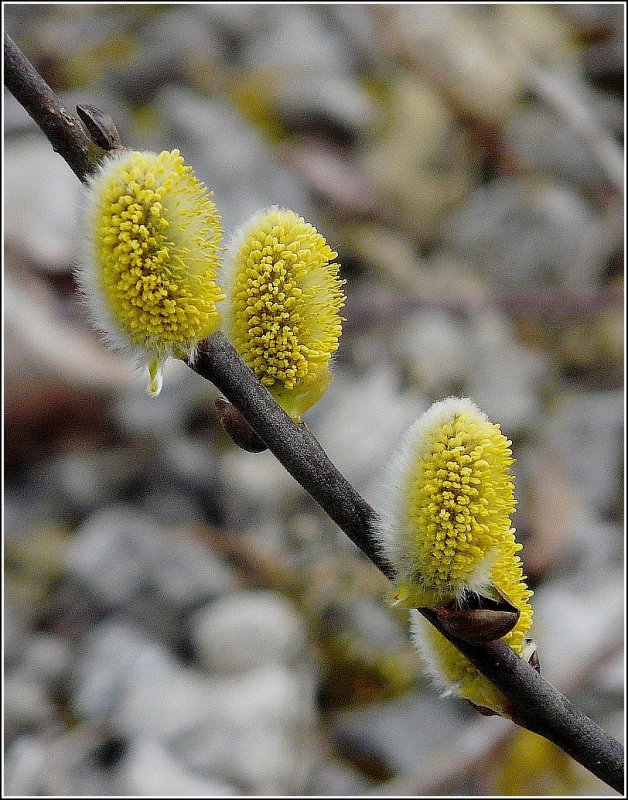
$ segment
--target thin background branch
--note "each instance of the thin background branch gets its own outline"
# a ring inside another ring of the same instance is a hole
[[[534,91],[551,107],[555,109],[584,141],[588,143],[599,165],[604,171],[608,178],[622,195],[624,191],[624,160],[620,148],[604,129],[600,122],[583,97],[585,87],[577,84],[573,77],[569,80],[557,78],[532,60],[521,58],[520,62],[526,83]]]
[[[379,552],[373,532],[377,514],[333,465],[317,441],[303,425],[295,424],[257,380],[223,334],[218,332],[201,344],[196,362],[187,364],[201,376],[212,382],[241,413],[279,461],[374,564],[389,578],[394,578],[394,571]],[[508,698],[514,722],[550,740],[618,792],[623,792],[623,746],[568,701],[563,695],[500,640],[477,646],[456,639],[443,630],[430,610],[422,609],[421,613],[444,635]],[[9,36],[5,33],[5,84],[42,129],[57,151],[83,182],[107,152],[91,141],[76,118],[69,114]]]

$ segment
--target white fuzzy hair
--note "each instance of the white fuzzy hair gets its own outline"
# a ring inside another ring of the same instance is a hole
[[[108,178],[111,172],[118,169],[126,161],[132,161],[136,151],[124,150],[105,157],[94,172],[88,176],[82,187],[79,214],[81,222],[80,229],[83,233],[78,249],[78,256],[74,271],[81,299],[88,311],[90,321],[99,332],[107,346],[114,350],[122,352],[134,358],[138,369],[145,369],[147,351],[145,347],[135,346],[129,342],[128,335],[119,324],[112,312],[99,278],[100,267],[93,258],[96,245],[92,238],[96,235],[95,216],[100,187]],[[150,159],[157,159],[158,154],[142,150],[142,154]],[[195,348],[190,348],[187,355],[191,361],[195,355]]]
[[[434,630],[430,623],[416,609],[410,609],[411,627],[411,639],[421,658],[425,671],[442,697],[457,693],[458,684],[448,679],[441,667],[437,656],[432,646],[429,642],[429,634]]]
[[[74,273],[77,281],[81,298],[88,311],[90,320],[108,346],[112,349],[125,352],[139,360],[143,358],[145,350],[130,344],[127,336],[112,314],[99,278],[100,269],[94,258],[95,244],[92,237],[96,236],[94,215],[99,197],[99,188],[112,171],[119,169],[120,164],[133,159],[133,151],[123,151],[104,158],[95,172],[88,176],[80,194],[80,208],[81,230],[83,234]],[[157,157],[152,153],[144,153],[148,156]]]

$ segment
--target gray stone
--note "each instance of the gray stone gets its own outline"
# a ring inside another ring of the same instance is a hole
[[[425,694],[412,693],[398,700],[340,712],[331,723],[330,734],[338,753],[353,754],[356,759],[368,758],[396,774],[416,769],[416,764],[427,758],[432,750],[456,735],[460,727],[460,721],[454,703],[440,699],[435,692],[428,689]]]
[[[300,674],[279,665],[263,667],[234,677],[211,677],[194,670],[182,669],[168,678],[136,684],[120,698],[117,712],[112,721],[118,730],[134,739],[149,740],[168,748],[190,769],[198,773],[243,785],[251,791],[281,793],[302,787],[314,751],[307,737],[313,729],[315,715],[314,682],[309,674]]]
[[[230,447],[224,450],[221,460],[221,472],[228,526],[238,529],[248,526],[258,529],[272,526],[277,527],[277,521],[281,519],[287,505],[303,491],[299,485],[273,455],[268,451],[253,455],[234,447]]]
[[[507,317],[496,311],[484,311],[476,310],[468,337],[467,353],[468,360],[465,372],[465,394],[469,395],[494,423],[499,422],[505,435],[512,437],[527,428],[536,428],[542,412],[541,402],[543,386],[549,375],[549,364],[544,356],[522,345],[517,339]]]
[[[75,685],[74,700],[77,712],[86,719],[99,719],[114,711],[126,693],[139,686],[152,685],[158,681],[168,682],[179,669],[176,661],[163,646],[146,638],[143,634],[115,621],[106,621],[93,628],[85,638],[81,655],[75,667]]]
[[[504,132],[504,140],[508,148],[529,168],[558,176],[590,189],[598,187],[605,179],[588,144],[562,119],[547,109],[527,106],[516,111],[507,122]]]
[[[407,319],[400,319],[391,331],[397,363],[404,365],[421,389],[433,397],[445,397],[452,393],[452,387],[458,385],[468,369],[469,357],[469,324],[460,320],[455,314],[438,308],[424,308]]]
[[[183,523],[196,529],[197,525],[201,527],[206,523],[206,515],[205,510],[185,485],[178,487],[173,484],[170,473],[164,472],[162,476],[154,481],[143,494],[141,503],[143,510],[162,525],[178,528]],[[208,494],[215,483],[211,478],[204,488]],[[215,558],[210,550],[210,559]]]
[[[520,178],[502,177],[476,189],[442,224],[443,243],[457,256],[473,262],[479,270],[502,286],[525,288],[553,285],[579,287],[590,286],[598,280],[607,255],[599,234],[605,229],[596,210],[578,193],[568,186],[537,178],[523,182]]]
[[[49,468],[49,478],[56,483],[64,499],[84,510],[91,510],[102,504],[118,491],[140,475],[147,466],[148,456],[136,448],[90,449],[77,447],[60,454],[54,461]]]
[[[141,85],[145,82],[150,90],[154,85],[156,70],[161,84],[179,76],[180,72],[193,64],[202,65],[207,69],[222,63],[228,56],[223,38],[210,26],[206,24],[204,18],[198,12],[198,7],[188,5],[173,9],[165,9],[160,13],[149,18],[139,31],[141,44],[133,58],[124,64],[125,72],[125,85],[130,85],[130,80],[134,80]]]
[[[407,634],[402,631],[395,617],[391,611],[379,597],[365,596],[359,596],[347,604],[346,611],[346,616],[343,627],[347,629],[347,633],[362,641],[367,651],[394,653],[401,650],[407,645],[408,639]]]
[[[221,770],[252,792],[267,796],[290,795],[301,794],[315,755],[315,748],[304,741],[303,736],[294,731],[286,731],[270,726],[262,725],[246,729],[232,738],[229,756],[221,766]]]
[[[237,788],[222,781],[196,773],[177,760],[167,748],[153,741],[138,738],[133,744],[120,770],[120,780],[122,792],[135,796],[199,796],[203,797],[234,796],[238,794]]]
[[[4,221],[6,234],[5,245],[9,253],[12,248],[24,259],[34,262],[39,268],[51,271],[67,271],[71,268],[77,227],[76,207],[80,184],[65,162],[54,152],[45,137],[40,132],[7,142],[4,161],[4,188],[11,202],[6,204]]]
[[[172,742],[194,734],[213,735],[216,731],[264,724],[279,727],[289,727],[311,720],[313,709],[313,690],[311,680],[279,665],[271,665],[234,676],[211,676],[186,668],[180,668],[173,673],[152,671],[151,681],[141,680],[126,681],[127,692],[120,698],[117,717],[121,730],[133,735],[141,735],[163,742]]]
[[[357,377],[338,368],[333,382],[325,395],[312,410],[312,430],[332,461],[368,502],[377,503],[379,499],[381,471],[407,429],[418,415],[427,409],[429,404],[424,396],[416,392],[401,393],[399,389],[400,377],[393,367],[378,361],[364,374]]]
[[[184,607],[231,588],[233,580],[230,570],[199,540],[184,531],[175,531],[158,523],[152,518],[129,507],[112,506],[89,517],[77,532],[69,547],[68,568],[70,574],[85,581],[100,600],[111,605],[127,603],[137,592],[151,592],[174,607]]]
[[[46,794],[47,789],[45,776],[46,754],[46,747],[44,742],[36,736],[24,735],[18,737],[8,745],[4,763],[4,790],[7,796],[33,796]]]
[[[364,6],[353,4],[330,4],[325,10],[330,15],[331,23],[339,29],[344,43],[350,43],[358,53],[368,56],[372,53],[372,49],[378,47],[378,21],[377,17],[368,6]]]
[[[114,775],[98,763],[97,752],[106,740],[103,732],[92,726],[83,724],[63,733],[62,728],[52,729],[32,744],[41,749],[37,767],[39,771],[36,777],[40,786],[40,793],[47,796],[88,796],[101,797],[120,794]]]
[[[362,763],[367,759],[380,768],[405,777],[415,775],[420,786],[433,763],[437,773],[442,774],[444,765],[455,759],[467,759],[471,762],[488,751],[498,738],[508,730],[510,723],[499,718],[491,719],[492,725],[478,724],[475,712],[468,711],[465,701],[439,697],[432,687],[426,685],[425,692],[414,692],[394,701],[341,712],[331,721],[330,734],[337,751]]]
[[[322,765],[317,766],[310,777],[306,790],[306,794],[316,796],[342,797],[347,796],[370,796],[373,787],[371,783],[363,778],[357,769],[353,769],[338,760],[327,759]]]
[[[26,609],[17,602],[10,589],[5,587],[3,622],[4,656],[5,665],[10,665],[16,662],[21,656],[27,641],[28,634]],[[6,518],[5,520],[5,532],[6,530]],[[7,493],[5,491],[5,502]]]
[[[217,393],[209,383],[193,372],[181,360],[169,358],[164,365],[164,389],[157,398],[148,398],[145,389],[145,377],[138,374],[126,391],[120,392],[114,399],[112,406],[114,416],[118,425],[131,436],[142,436],[153,453],[166,448],[170,442],[183,434],[189,414],[201,403],[210,404]]]
[[[201,17],[206,19],[215,27],[226,33],[232,38],[242,40],[257,36],[258,31],[269,24],[267,7],[263,4],[217,3],[204,3],[196,6],[197,12]]]
[[[276,103],[276,109],[280,116],[297,122],[308,117],[322,117],[355,134],[362,133],[375,119],[375,109],[368,95],[353,78],[341,76],[328,76],[315,72],[305,81],[290,82],[279,91]]]
[[[71,663],[72,654],[69,642],[61,637],[46,633],[32,632],[25,643],[21,669],[22,673],[45,686],[55,686],[65,678]]]
[[[288,14],[282,6],[266,6],[267,25],[258,29],[254,37],[250,37],[242,54],[242,64],[249,69],[274,69],[289,75],[294,79],[307,81],[309,74],[340,74],[348,72],[352,67],[351,53],[336,30],[330,26],[316,7],[307,5],[291,6]]]
[[[35,122],[24,108],[13,96],[6,87],[4,90],[3,120],[5,135],[5,142],[8,142],[13,135],[30,134],[36,131],[37,127]]]
[[[624,402],[623,391],[572,392],[559,398],[554,405],[554,409],[546,415],[539,432],[549,451],[562,465],[582,504],[594,510],[604,510],[620,502]]]
[[[56,716],[56,711],[48,694],[41,682],[14,669],[13,671],[5,675],[4,686],[4,713],[5,735],[9,738],[22,731],[41,726],[54,720]]]
[[[269,591],[247,591],[230,594],[199,610],[192,619],[192,634],[200,660],[208,669],[223,672],[236,672],[274,663],[290,662],[302,654],[305,643],[305,632],[303,623],[291,604],[280,595]]]
[[[181,435],[168,441],[164,448],[164,457],[165,465],[181,482],[184,486],[204,492],[210,491],[210,487],[215,483],[218,470],[218,455],[214,443],[205,438],[193,437],[189,435]]]
[[[68,323],[69,306],[60,302],[59,292],[50,281],[35,270],[15,269],[23,263],[13,255],[10,260],[14,268],[5,272],[3,285],[6,335],[5,364],[6,374],[11,376],[7,383],[14,391],[12,403],[19,408],[23,397],[27,405],[40,398],[31,389],[30,393],[23,387],[25,363],[29,365],[29,379],[39,391],[43,409],[50,407],[51,413],[56,413],[78,393],[81,398],[88,391],[108,393],[129,385],[133,378],[130,360],[108,350],[93,336],[87,334],[87,328],[77,335],[77,326]],[[52,380],[60,391],[47,398],[48,382]],[[49,260],[46,265],[51,269],[56,268]],[[47,196],[55,193],[52,187]]]
[[[572,683],[590,675],[595,684],[600,661],[600,654],[606,650],[610,643],[618,642],[624,619],[625,589],[622,570],[608,564],[605,570],[595,575],[584,576],[579,572],[572,571],[536,588],[532,602],[534,609],[534,622],[531,633],[537,643],[542,675],[551,676],[551,682],[560,690],[569,694]],[[602,677],[601,686],[606,682]]]

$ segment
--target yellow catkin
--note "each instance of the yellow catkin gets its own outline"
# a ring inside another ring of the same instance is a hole
[[[330,361],[337,348],[342,329],[340,311],[345,302],[341,288],[344,282],[338,277],[339,265],[334,260],[337,256],[317,230],[293,211],[272,207],[257,214],[242,227],[233,241],[225,271],[228,309],[225,315],[226,331],[236,350],[287,413],[296,419],[320,398],[331,380]]]
[[[463,600],[470,593],[494,597],[496,588],[520,611],[518,623],[502,640],[518,655],[528,646],[526,636],[532,624],[531,591],[526,586],[517,542],[510,521],[515,506],[511,443],[469,399],[448,398],[431,407],[412,427],[389,471],[387,505],[379,531],[381,550],[394,568],[397,576],[395,602],[412,609]],[[439,633],[417,612],[412,612],[414,640],[432,676],[440,687],[507,716],[507,709],[503,697],[448,640]]]
[[[407,490],[408,546],[414,555],[414,568],[423,587],[436,593],[455,594],[468,583],[478,568],[496,546],[515,541],[509,519],[515,507],[513,482],[508,468],[513,464],[509,441],[501,434],[499,427],[464,409],[428,432]]]
[[[203,183],[196,178],[191,167],[186,165],[178,150],[156,154],[128,150],[105,160],[100,170],[89,180],[85,196],[86,244],[83,261],[78,270],[79,281],[92,310],[93,320],[113,347],[128,348],[145,359],[149,372],[149,393],[157,394],[161,385],[161,371],[166,357],[193,358],[199,342],[218,329],[221,320],[216,305],[224,296],[216,283],[222,230],[218,213]]]

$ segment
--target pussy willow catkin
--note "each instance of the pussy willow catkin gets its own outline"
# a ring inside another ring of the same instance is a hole
[[[532,623],[531,592],[526,585],[510,518],[515,509],[511,443],[471,400],[451,397],[433,405],[411,428],[387,471],[385,508],[377,531],[381,550],[396,572],[395,603],[413,609],[457,602],[464,606],[464,599],[473,593],[494,599],[497,591],[519,610],[519,618],[514,628],[502,640],[518,654],[525,654],[527,646],[526,636]],[[412,614],[414,640],[430,674],[440,687],[504,715],[508,713],[504,698],[473,666],[469,661],[415,610]]]
[[[218,212],[203,183],[196,178],[191,167],[186,165],[178,150],[156,153],[123,151],[104,160],[97,172],[88,179],[83,196],[84,245],[77,271],[79,284],[90,309],[93,323],[113,348],[130,351],[147,365],[149,377],[148,392],[156,396],[161,389],[163,364],[169,356],[193,359],[199,342],[218,329],[221,320],[216,305],[224,297],[216,282],[222,231]]]
[[[337,256],[318,231],[293,211],[273,206],[256,214],[240,228],[231,241],[223,275],[223,283],[227,297],[224,326],[227,335],[244,360],[288,414],[296,420],[321,397],[331,380],[330,360],[337,349],[342,329],[340,311],[344,303],[343,282],[338,275],[339,266],[334,260]]]

